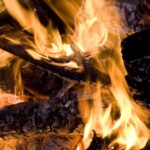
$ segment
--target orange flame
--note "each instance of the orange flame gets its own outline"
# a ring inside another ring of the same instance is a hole
[[[103,138],[110,137],[114,134],[116,138],[108,146],[112,148],[119,144],[119,149],[124,149],[128,150],[132,148],[138,150],[144,148],[146,144],[150,138],[149,130],[143,122],[140,117],[143,112],[134,102],[130,93],[126,82],[124,78],[126,72],[122,60],[121,56],[121,52],[120,46],[121,36],[124,37],[126,33],[123,28],[123,25],[119,16],[117,9],[112,1],[96,0],[86,0],[82,8],[80,13],[76,17],[76,38],[77,44],[83,52],[90,51],[97,60],[97,64],[96,68],[103,72],[107,73],[110,77],[111,81],[111,84],[108,88],[112,95],[113,102],[109,102],[106,107],[103,106],[105,102],[102,99],[100,92],[101,88],[100,83],[97,83],[97,89],[94,91],[86,87],[85,88],[85,94],[81,97],[79,97],[80,110],[85,126],[84,136],[82,142],[83,148],[80,143],[77,149],[79,150],[88,148],[92,139],[92,131],[95,130],[98,135]],[[93,91],[90,98],[92,101],[90,104],[87,96],[89,91]],[[86,118],[84,114],[87,114]]]
[[[10,2],[6,0],[4,0],[4,3],[6,7],[9,12],[20,24],[23,28],[34,35],[34,40],[35,44],[32,43],[32,45],[38,53],[48,57],[53,57],[57,58],[60,57],[65,54],[66,55],[68,56],[74,53],[69,44],[68,44],[63,41],[62,40],[61,36],[57,28],[56,27],[54,28],[52,23],[50,19],[49,23],[50,24],[46,27],[43,26],[40,21],[38,17],[36,12],[36,8],[34,9],[31,8],[28,10],[22,7],[22,6],[17,0],[13,0],[10,5]],[[66,9],[66,12],[69,13],[68,11],[71,9],[72,9],[71,13],[69,15],[65,16],[62,14],[62,7],[59,12],[55,7],[56,7],[56,5],[59,9],[56,2],[55,6],[49,1],[46,1],[46,2],[51,9],[66,23],[68,28],[71,30],[71,29],[70,25],[73,21],[72,17],[75,12],[75,10],[78,6],[79,4],[79,0],[78,0],[77,3],[66,1],[63,4],[64,9]]]
[[[27,100],[27,98],[20,96],[19,96],[12,94],[7,93],[0,89],[0,108],[3,108],[4,106],[11,105],[23,102]]]

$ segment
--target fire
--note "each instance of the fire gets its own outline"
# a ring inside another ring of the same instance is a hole
[[[48,57],[53,57],[58,58],[65,54],[67,56],[72,54],[73,52],[73,50],[71,50],[70,45],[61,40],[62,39],[58,29],[55,27],[54,26],[51,20],[49,22],[47,26],[45,27],[40,21],[38,17],[36,8],[32,8],[30,5],[30,2],[27,2],[28,9],[26,9],[16,0],[12,1],[10,6],[10,2],[8,0],[4,0],[4,3],[6,7],[9,12],[19,23],[24,29],[25,30],[33,34],[34,36],[34,43],[33,43],[30,41],[28,41],[34,48],[38,53]],[[72,32],[72,29],[70,24],[73,22],[72,16],[75,14],[75,10],[77,9],[79,1],[78,0],[75,4],[72,0],[72,3],[68,1],[65,1],[59,9],[59,11],[54,7],[59,7],[57,3],[55,4],[56,6],[49,1],[46,1],[46,2],[51,8],[65,23],[67,27],[66,29],[67,31],[65,32]],[[71,15],[66,16],[65,17],[61,11],[64,11],[65,9],[67,14],[68,13]],[[14,7],[15,9],[15,10],[13,9]],[[64,8],[64,10],[61,9]]]
[[[108,89],[109,89],[114,99],[112,104],[110,101],[105,108],[104,103],[101,96],[101,83],[97,83],[97,89],[90,94],[93,95],[89,98],[86,96],[92,89],[85,87],[85,94],[81,97],[79,97],[79,101],[81,113],[85,126],[84,134],[82,144],[80,143],[77,148],[78,150],[87,149],[91,143],[92,137],[92,131],[95,131],[99,137],[103,138],[107,137],[111,139],[111,135],[116,137],[112,140],[109,147],[113,149],[117,146],[119,146],[119,149],[124,149],[128,150],[133,148],[137,150],[144,148],[146,144],[150,137],[149,130],[143,122],[140,117],[139,113],[143,114],[143,110],[138,107],[134,102],[131,95],[124,77],[126,73],[124,66],[122,62],[120,44],[121,39],[126,33],[123,28],[119,14],[113,2],[109,1],[90,0],[86,0],[83,7],[81,11],[77,17],[76,27],[77,33],[76,37],[77,41],[77,44],[83,52],[90,51],[97,60],[97,66],[94,66],[101,71],[106,73],[110,76],[111,84]]]
[[[0,90],[0,108],[3,108],[4,106],[11,105],[23,102],[27,100],[27,97],[18,96],[13,94],[7,93],[1,89]]]
[[[10,65],[10,61],[13,59],[13,55],[0,49],[0,53],[2,58],[0,60],[0,68],[5,67]]]
[[[85,124],[84,134],[82,142],[77,146],[77,150],[87,149],[91,143],[93,135],[93,129],[100,138],[109,138],[110,140],[109,148],[114,150],[117,145],[121,149],[131,150],[132,149],[138,150],[144,148],[150,138],[149,130],[141,118],[144,116],[145,111],[134,102],[131,95],[125,80],[126,71],[122,61],[120,43],[127,33],[127,28],[121,19],[121,17],[113,0],[83,0],[82,4],[77,14],[76,10],[79,6],[77,2],[69,1],[62,3],[62,9],[58,10],[50,1],[46,0],[45,1],[50,8],[59,16],[66,25],[66,33],[69,34],[69,42],[64,41],[57,27],[55,28],[51,20],[46,27],[41,23],[37,15],[37,10],[29,7],[28,9],[23,8],[17,0],[10,1],[8,0],[4,0],[5,5],[10,14],[16,19],[23,28],[34,36],[34,42],[30,41],[27,41],[35,51],[31,50],[27,50],[32,57],[39,60],[43,57],[48,60],[49,57],[58,58],[65,56],[68,57],[74,56],[75,50],[72,45],[75,45],[79,50],[81,54],[90,53],[97,62],[95,66],[99,71],[109,75],[111,83],[108,87],[108,91],[112,97],[111,101],[107,102],[101,96],[103,84],[97,80],[96,87],[92,87],[86,84],[83,95],[79,97],[79,102],[80,110],[84,124]],[[78,68],[79,66],[73,61],[66,64],[60,64],[60,66],[66,65],[68,67]],[[71,24],[75,21],[75,31],[71,28]],[[19,68],[15,74],[16,79],[19,77]],[[21,79],[17,83],[17,87],[21,88]],[[69,16],[63,14],[70,12]],[[71,19],[75,14],[75,20]],[[60,5],[56,7],[60,8]]]

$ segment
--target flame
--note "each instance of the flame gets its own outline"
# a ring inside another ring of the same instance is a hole
[[[13,72],[15,84],[14,91],[16,95],[22,95],[23,97],[23,88],[21,75],[21,71],[20,67],[22,66],[23,60],[19,60],[21,59],[17,60],[14,66],[14,67],[13,71],[15,72]]]
[[[98,80],[95,88],[87,85],[85,87],[83,95],[79,99],[79,105],[83,121],[85,124],[84,134],[82,142],[78,144],[77,150],[86,149],[88,148],[92,140],[92,131],[94,130],[100,138],[109,138],[110,140],[109,148],[112,149],[119,145],[119,149],[124,149],[128,150],[133,148],[137,150],[144,148],[150,138],[149,130],[143,120],[142,116],[144,116],[145,111],[136,104],[132,98],[126,82],[124,78],[126,71],[122,61],[120,45],[121,40],[125,37],[128,31],[127,27],[123,23],[114,1],[112,0],[83,0],[82,4],[77,14],[76,12],[79,6],[80,0],[76,1],[71,0],[71,2],[67,1],[61,2],[61,5],[57,3],[46,0],[45,1],[48,5],[66,25],[67,29],[66,33],[72,33],[74,34],[65,37],[69,37],[69,42],[64,40],[57,27],[54,27],[53,23],[50,19],[46,28],[40,21],[38,17],[36,8],[30,8],[26,9],[16,0],[11,1],[7,0],[3,0],[8,11],[20,24],[23,28],[34,36],[34,42],[28,41],[35,51],[31,50],[26,51],[35,59],[41,60],[41,58],[48,59],[50,57],[59,58],[65,56],[72,56],[75,52],[71,45],[72,43],[78,48],[81,53],[81,55],[87,52],[90,53],[97,62],[95,66],[99,71],[108,74],[111,80],[111,83],[108,88],[108,93],[112,96],[110,101],[106,102],[102,97],[102,83]],[[75,62],[71,62],[67,64],[60,64],[60,66],[64,66],[76,68],[80,67]],[[75,21],[75,31],[73,32],[71,25]],[[71,17],[75,15],[75,19]]]
[[[119,145],[119,149],[124,149],[128,150],[133,148],[137,150],[144,148],[146,144],[150,138],[149,130],[146,125],[141,119],[140,115],[144,116],[144,111],[134,103],[126,82],[124,77],[126,73],[122,60],[121,55],[120,42],[127,32],[124,30],[124,26],[121,22],[121,19],[113,1],[95,0],[85,0],[80,12],[76,15],[76,34],[75,32],[76,45],[84,52],[91,52],[97,61],[97,66],[94,66],[101,71],[106,73],[110,76],[111,82],[110,86],[108,88],[112,95],[112,102],[108,102],[106,107],[103,99],[102,101],[101,91],[102,87],[101,83],[97,82],[97,86],[95,90],[90,87],[85,87],[85,92],[83,96],[79,97],[79,104],[82,117],[85,124],[84,136],[83,137],[82,144],[80,143],[77,148],[78,150],[87,149],[89,146],[92,139],[92,131],[95,131],[99,137],[104,138],[110,138],[110,143],[109,147],[113,149],[117,145]],[[90,98],[86,95],[89,95],[89,91],[92,91]],[[115,139],[111,139],[111,137],[115,137]]]
[[[0,68],[2,68],[10,65],[10,61],[15,57],[13,55],[9,53],[4,51],[1,49],[0,50],[1,57],[0,62]]]
[[[74,53],[73,50],[71,50],[70,44],[65,43],[62,39],[58,29],[56,28],[58,27],[54,27],[52,22],[53,21],[49,20],[49,23],[46,28],[40,21],[38,17],[36,8],[31,8],[30,4],[29,6],[29,10],[24,8],[19,2],[20,1],[15,0],[10,3],[9,1],[5,0],[4,1],[4,3],[8,11],[20,24],[24,29],[25,30],[33,34],[34,36],[34,46],[32,42],[32,45],[36,51],[38,53],[48,57],[56,57],[54,58],[62,57],[62,55],[70,55]],[[73,13],[74,15],[76,9],[78,6],[79,1],[75,3],[70,3],[69,1],[65,1],[65,3],[63,3],[63,8],[66,9],[67,7],[66,13],[70,13],[68,12],[71,8],[72,9],[71,13],[69,15],[65,16],[61,13],[63,12],[61,8],[59,13],[59,11],[56,10],[60,7],[56,6],[58,5],[56,2],[55,7],[50,1],[46,1],[46,2],[57,15],[66,23],[68,28],[71,30],[72,30],[69,24],[73,23]],[[56,7],[59,7],[57,9],[56,8]],[[70,8],[70,9],[67,8],[71,7]],[[31,40],[30,43],[31,45]]]
[[[4,106],[11,105],[19,103],[26,101],[27,101],[27,97],[18,96],[13,94],[7,93],[1,89],[0,90],[0,108],[3,108]]]

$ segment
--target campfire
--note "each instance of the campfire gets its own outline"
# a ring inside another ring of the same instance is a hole
[[[150,29],[145,30],[142,28],[143,20],[135,15],[133,12],[138,12],[135,5],[117,2],[113,0],[65,0],[56,1],[46,0],[42,1],[36,0],[31,1],[25,0],[4,0],[0,2],[0,52],[1,56],[0,63],[0,143],[0,150],[15,149],[61,149],[84,150],[109,150],[113,149],[118,150],[149,150],[150,128],[150,115],[148,102],[149,96],[149,64],[150,48],[148,39],[150,35]],[[140,19],[138,27],[133,27],[132,21],[136,18]],[[126,4],[129,11],[134,9],[130,19],[125,11]]]

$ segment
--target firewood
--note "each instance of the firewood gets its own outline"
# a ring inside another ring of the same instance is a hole
[[[67,60],[56,59],[51,58],[49,59],[45,58],[41,55],[35,52],[34,51],[32,47],[26,44],[16,44],[5,38],[0,38],[0,48],[9,52],[15,55],[40,67],[47,70],[53,74],[59,77],[68,81],[69,80],[73,81],[76,83],[86,83],[88,78],[88,82],[90,83],[95,82],[98,80],[102,81],[104,84],[108,84],[110,83],[110,79],[109,76],[101,72],[94,67],[94,63],[95,63],[93,58],[89,58],[89,56],[83,56],[82,61],[82,65],[80,63],[78,68],[75,68],[63,66],[59,65],[64,61],[64,63],[69,62],[67,58]],[[25,50],[30,49],[36,54],[41,57],[39,61],[39,59],[35,59]],[[58,63],[59,61],[60,60],[60,63]]]
[[[134,99],[137,100],[142,101],[148,108],[150,107],[150,103],[149,101],[150,97],[149,93],[150,89],[150,46],[149,41],[150,33],[150,29],[149,29],[136,33],[128,37],[122,41],[122,52],[123,58],[128,74],[126,77],[127,82],[133,94]]]
[[[75,113],[71,113],[68,107],[62,106],[62,100],[61,98],[61,103],[54,103],[55,100],[42,100],[44,101],[39,100],[33,101],[31,100],[27,102],[19,103],[15,105],[7,106],[1,109],[0,110],[0,137],[2,138],[11,136],[13,137],[21,135],[28,136],[34,134],[36,135],[40,133],[50,134],[68,134],[74,131],[78,126],[82,124],[82,122],[81,117],[77,117],[77,114],[79,114],[78,109],[79,108],[75,108],[77,112]],[[73,106],[76,107],[78,106]]]

